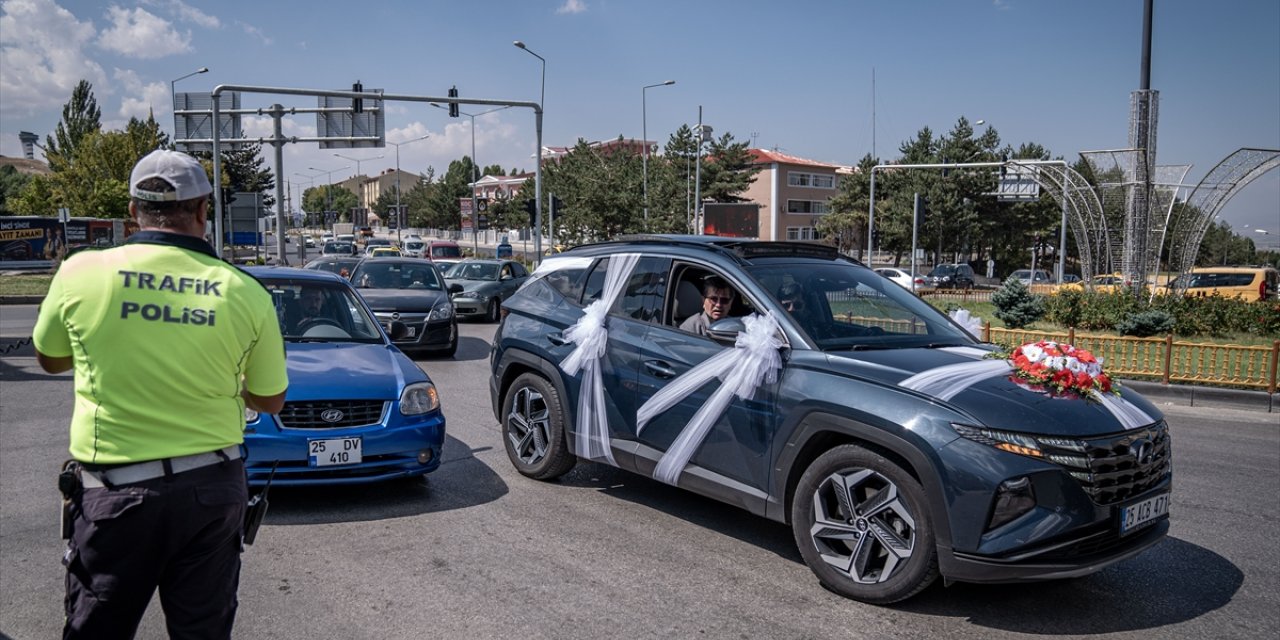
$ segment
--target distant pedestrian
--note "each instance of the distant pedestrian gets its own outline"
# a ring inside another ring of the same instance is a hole
[[[236,610],[242,532],[247,490],[241,451],[245,408],[274,414],[282,410],[287,383],[283,343],[271,296],[254,278],[219,259],[204,239],[210,185],[203,167],[189,155],[160,149],[144,157],[131,171],[129,211],[141,227],[119,248],[80,252],[61,263],[42,305],[33,334],[39,365],[50,374],[75,369],[75,406],[70,429],[71,458],[59,480],[66,504],[66,614],[64,638],[131,638],[156,588],[172,638],[230,638]]]

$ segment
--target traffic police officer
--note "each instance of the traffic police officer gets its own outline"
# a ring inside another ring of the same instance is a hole
[[[33,336],[39,364],[50,374],[75,369],[75,404],[70,433],[70,461],[59,482],[67,501],[66,614],[64,637],[131,637],[157,587],[171,638],[229,638],[234,620],[247,489],[241,452],[245,407],[270,414],[282,410],[287,383],[283,342],[270,294],[251,276],[220,260],[203,238],[211,186],[202,165],[189,155],[160,149],[144,157],[131,172],[129,210],[141,228],[122,247],[74,254],[62,263],[41,306]]]

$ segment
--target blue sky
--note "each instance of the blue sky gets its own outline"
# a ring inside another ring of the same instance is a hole
[[[872,73],[875,69],[875,151],[887,160],[924,125],[944,134],[960,116],[985,120],[1011,145],[1033,140],[1074,161],[1080,151],[1126,147],[1129,93],[1139,86],[1142,0],[1080,0],[796,1],[541,0],[473,2],[402,1],[347,2],[148,0],[2,0],[0,17],[0,155],[19,156],[18,130],[50,134],[77,80],[90,79],[109,128],[152,108],[166,129],[172,129],[169,82],[204,65],[211,71],[178,82],[178,91],[208,91],[221,83],[340,90],[359,78],[366,88],[413,95],[444,95],[454,84],[465,97],[538,101],[540,60],[511,45],[517,39],[546,59],[545,144],[556,145],[624,136],[639,138],[645,121],[650,139],[662,141],[682,123],[695,123],[701,104],[706,124],[755,145],[825,162],[852,164],[872,150]],[[1151,83],[1160,93],[1159,163],[1193,165],[1186,181],[1193,184],[1237,147],[1280,148],[1280,4],[1272,0],[1159,0],[1155,7]],[[470,121],[424,105],[402,103],[388,107],[387,136],[393,142],[431,136],[401,148],[401,169],[442,173],[449,161],[470,153]],[[476,118],[478,162],[531,170],[535,146],[531,112],[513,109]],[[1280,170],[1247,186],[1223,211],[1224,220],[1264,244],[1280,244]],[[352,163],[312,144],[286,145],[284,177],[305,187],[310,166],[334,171],[335,180],[353,173]],[[394,147],[340,151],[360,159],[365,174],[394,166]],[[314,99],[246,95],[244,106],[314,106]],[[314,116],[286,118],[286,135],[313,135]],[[245,128],[254,135],[269,135],[269,119],[249,119]],[[677,84],[647,90],[647,119],[642,121],[641,87],[667,80]]]

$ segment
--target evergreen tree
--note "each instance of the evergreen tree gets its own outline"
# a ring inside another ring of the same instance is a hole
[[[265,166],[265,160],[262,156],[260,143],[250,143],[237,148],[222,150],[222,187],[233,192],[262,193],[264,209],[274,205],[275,178],[271,169]],[[211,166],[212,151],[200,150],[191,154],[204,161],[207,166]]]
[[[55,172],[61,170],[74,155],[78,146],[87,135],[101,130],[101,111],[92,92],[92,85],[86,80],[82,79],[75,88],[70,99],[63,107],[62,119],[57,126],[54,136],[46,136],[45,152],[50,168]]]
[[[1003,321],[1008,328],[1017,329],[1027,326],[1044,316],[1045,310],[1044,300],[1041,296],[1031,293],[1027,287],[1019,280],[1011,277],[1005,280],[1001,287],[992,294],[991,300],[994,307],[996,317]]]
[[[719,138],[711,141],[708,155],[704,158],[702,170],[702,186],[701,195],[705,201],[731,203],[745,201],[739,195],[747,190],[763,167],[756,165],[749,151],[747,142],[735,142],[731,133],[727,132]]]

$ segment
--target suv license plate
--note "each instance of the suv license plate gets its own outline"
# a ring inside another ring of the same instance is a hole
[[[1124,507],[1121,513],[1120,532],[1122,536],[1142,528],[1169,514],[1171,493],[1163,493],[1137,502]]]
[[[362,462],[362,437],[357,437],[345,438],[309,440],[308,444],[309,466],[318,467],[357,464]]]

